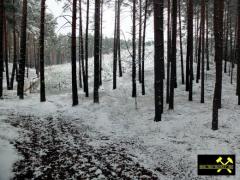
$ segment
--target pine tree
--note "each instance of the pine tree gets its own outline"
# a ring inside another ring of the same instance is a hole
[[[132,29],[133,27],[132,38],[132,50],[133,48],[132,57],[132,97],[137,97],[136,86],[136,0],[133,0],[133,25]]]
[[[238,105],[240,105],[240,0],[238,0],[238,22],[237,35],[238,33],[237,40],[237,89],[238,101]]]
[[[171,70],[170,87],[169,105],[169,109],[174,109],[174,90],[176,86],[176,53],[176,42],[177,24],[177,0],[173,0],[172,5],[173,3],[172,10],[172,33],[171,54]]]
[[[181,0],[179,0],[178,8],[179,16],[179,32],[180,46],[180,50],[181,64],[181,68],[182,84],[183,84],[185,83],[184,78],[184,67],[183,56],[183,52],[182,37],[182,27],[181,12]]]
[[[188,14],[187,18],[188,23],[187,28],[187,50],[186,67],[186,90],[189,91],[189,101],[192,101],[192,97],[193,83],[193,0],[188,0]]]
[[[82,0],[79,0],[79,62],[80,64],[79,69],[81,65],[82,70],[79,70],[79,74],[83,73],[82,74],[83,83],[83,87],[85,90],[85,82],[86,84],[85,80],[86,80],[85,74],[84,59],[84,48],[83,33],[82,17]],[[81,88],[81,83],[80,86]]]
[[[205,102],[204,95],[205,95],[204,92],[204,85],[205,81],[204,83],[205,77],[205,50],[204,52],[205,48],[205,0],[201,0],[201,37],[200,41],[201,41],[202,52],[201,61],[202,65],[201,70],[201,103],[204,103]]]
[[[138,76],[140,84],[142,81],[142,73],[141,68],[142,70],[141,66],[142,66],[141,62],[142,64],[141,60],[142,56],[141,58],[142,52],[141,54],[142,48],[142,0],[139,0],[139,34],[138,49],[138,65],[139,71],[138,75],[140,76]]]
[[[8,60],[9,62],[8,51],[9,46],[8,43],[8,26],[6,16],[6,11],[4,11],[4,25],[3,23],[4,29],[4,51],[5,67],[6,78],[7,86],[8,91],[10,88],[9,89],[10,84],[9,77],[9,73]]]
[[[40,49],[40,100],[41,102],[45,102],[46,101],[45,92],[45,84],[44,67],[44,39],[45,23],[45,4],[46,0],[41,0],[41,16],[40,33],[40,41],[39,45]]]
[[[14,83],[15,73],[17,76],[17,54],[16,39],[16,14],[14,10],[13,13],[13,65],[11,78],[10,83],[10,90],[13,90]],[[13,6],[15,6],[15,0],[13,0]]]
[[[3,43],[0,43],[0,98],[2,98],[3,94]],[[0,42],[4,41],[3,40],[3,14],[4,4],[4,0],[0,0]]]
[[[154,47],[155,51],[154,61],[154,65],[155,85],[155,120],[156,122],[161,121],[161,116],[163,112],[163,90],[164,70],[164,32],[163,28],[164,22],[163,24],[164,16],[163,18],[164,1],[162,0],[154,0],[154,29],[155,43]]]
[[[88,33],[89,29],[89,9],[90,7],[89,0],[87,0],[87,4],[86,19],[86,26],[85,41],[85,89],[86,97],[89,97],[89,93],[88,80],[88,39],[89,41],[88,35],[89,31]]]
[[[118,41],[117,39],[117,35],[118,21],[117,23],[118,19],[117,17],[118,15],[118,1],[120,0],[115,0],[115,20],[114,35],[113,53],[113,89],[116,89],[117,87],[117,51],[118,53],[117,46]]]
[[[22,13],[21,28],[21,32],[20,53],[19,71],[18,91],[18,94],[20,99],[24,99],[24,83],[25,73],[26,55],[26,42],[27,30],[26,32],[27,24],[27,0],[23,0],[22,9]]]
[[[71,54],[72,72],[72,98],[73,104],[71,105],[75,106],[78,105],[78,94],[77,85],[76,68],[76,22],[77,16],[76,18],[77,10],[77,0],[73,0],[72,11],[72,41]]]
[[[221,98],[222,80],[222,70],[223,50],[223,23],[224,5],[224,1],[222,1],[214,0],[214,26],[215,46],[215,53],[216,73],[216,78],[214,94],[213,105],[213,111],[212,124],[212,128],[213,130],[217,130],[218,128],[218,110],[221,106],[220,107],[221,102]]]
[[[142,85],[142,95],[145,95],[145,42],[146,36],[147,16],[148,6],[149,2],[150,1],[146,0],[145,3],[144,21],[143,33],[143,37],[142,44],[143,44],[142,51],[142,81],[141,79]]]
[[[94,103],[99,103],[99,92],[98,94],[99,86],[99,69],[100,51],[100,0],[95,0],[95,15],[94,36]]]

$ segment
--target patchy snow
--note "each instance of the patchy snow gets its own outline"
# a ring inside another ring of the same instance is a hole
[[[137,163],[149,170],[160,179],[168,180],[177,179],[220,179],[225,180],[227,177],[198,177],[197,172],[197,154],[215,154],[219,153],[230,154],[236,154],[237,166],[237,173],[235,177],[228,177],[227,179],[240,179],[239,169],[240,129],[239,123],[240,115],[240,108],[237,104],[235,93],[236,84],[231,85],[229,76],[224,73],[223,82],[223,107],[220,111],[219,118],[219,131],[211,131],[213,86],[215,77],[213,66],[206,75],[205,104],[200,104],[200,84],[194,84],[194,101],[189,103],[187,93],[179,78],[175,96],[175,111],[169,111],[165,103],[163,121],[158,123],[154,122],[153,53],[153,47],[148,47],[146,65],[146,96],[141,95],[140,85],[138,84],[137,108],[135,100],[131,96],[131,59],[126,51],[122,55],[125,72],[123,78],[118,78],[117,90],[112,91],[112,54],[105,55],[103,65],[103,85],[100,89],[100,104],[94,104],[92,99],[93,77],[93,59],[89,60],[89,72],[90,98],[85,98],[84,93],[79,88],[79,106],[71,108],[71,64],[57,65],[46,68],[47,103],[40,103],[38,92],[26,95],[25,100],[18,100],[14,92],[4,92],[7,99],[1,100],[0,111],[5,113],[1,116],[0,127],[6,131],[0,131],[1,148],[6,142],[9,150],[7,155],[2,155],[0,147],[0,158],[8,156],[13,157],[4,162],[9,169],[16,159],[16,151],[9,142],[15,140],[7,136],[12,133],[16,136],[14,129],[18,128],[19,137],[18,141],[21,145],[14,143],[17,149],[24,149],[24,143],[30,141],[27,136],[35,126],[38,132],[37,138],[41,139],[39,146],[43,148],[36,151],[39,155],[33,155],[37,159],[43,156],[51,146],[43,146],[50,142],[45,140],[52,137],[48,132],[48,128],[54,127],[61,143],[58,153],[62,153],[61,148],[69,152],[75,152],[77,147],[83,146],[93,154],[103,153],[104,163],[99,165],[98,159],[90,162],[93,174],[98,178],[115,177],[114,173],[121,172],[121,177],[141,177],[133,173],[139,170]],[[117,170],[121,159],[116,153],[122,148],[130,171]],[[62,120],[71,131],[87,134],[79,137],[79,142],[74,140],[73,134],[62,131],[60,127]],[[76,176],[86,174],[85,167],[73,167]],[[111,168],[112,175],[102,169],[110,162],[115,162]],[[47,169],[31,169],[37,178]],[[108,159],[103,152],[111,147],[113,148]],[[65,167],[73,162],[59,160]],[[1,119],[7,119],[15,128],[6,123]],[[48,127],[49,117],[52,117],[52,125]],[[149,171],[145,174],[140,174],[142,178],[149,175]],[[19,161],[15,165],[15,169],[19,167],[19,162],[25,161]],[[88,167],[87,162],[82,162],[84,166]],[[80,143],[83,136],[85,144]],[[31,155],[32,151],[26,151]],[[118,156],[117,160],[112,157]]]
[[[11,178],[13,176],[11,172],[12,172],[12,166],[14,162],[18,160],[18,157],[17,152],[14,148],[14,146],[11,142],[17,137],[17,133],[15,129],[9,124],[5,122],[4,122],[7,118],[7,116],[1,115],[0,118],[0,179],[3,180],[7,180]]]

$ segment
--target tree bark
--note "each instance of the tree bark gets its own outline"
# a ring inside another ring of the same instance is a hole
[[[201,68],[201,103],[204,103],[205,101],[204,97],[205,93],[204,91],[205,89],[204,85],[205,81],[204,83],[205,77],[205,50],[204,52],[205,48],[205,0],[201,0],[201,34],[202,32],[201,39],[202,52],[201,63],[202,67]]]
[[[10,89],[13,90],[14,82],[15,74],[17,70],[17,56],[16,41],[16,14],[14,10],[13,15],[13,65],[11,78],[10,83]],[[15,5],[15,0],[13,0],[13,5]]]
[[[44,40],[45,24],[45,0],[41,0],[41,16],[40,33],[40,44],[39,42],[40,48],[40,100],[41,102],[45,102],[46,101],[45,90],[45,79],[44,70],[45,72],[44,67]]]
[[[238,58],[237,63],[237,89],[238,101],[238,105],[240,105],[240,0],[238,0],[238,26],[237,30],[238,28],[237,33],[238,33],[237,40],[237,58],[238,56],[237,60]]]
[[[173,0],[172,17],[172,41],[171,48],[172,46],[171,55],[171,72],[170,89],[169,105],[169,109],[174,109],[174,90],[176,86],[176,78],[177,80],[176,73],[176,42],[177,24],[177,0]]]
[[[95,0],[95,27],[94,44],[94,103],[99,103],[99,96],[98,92],[99,88],[99,62],[100,58],[99,54],[100,50],[99,45],[100,47],[100,0]]]
[[[132,32],[133,30],[132,35],[133,33],[132,38],[132,46],[133,50],[132,55],[132,97],[137,97],[136,88],[136,0],[133,0],[133,27]]]
[[[79,44],[80,42],[79,47],[79,60],[81,61],[81,65],[82,71],[81,69],[83,84],[83,89],[85,89],[86,84],[85,80],[86,81],[85,69],[84,62],[84,48],[83,33],[82,17],[82,0],[79,0]],[[79,72],[80,74],[80,71]]]
[[[139,75],[138,79],[139,77],[139,81],[141,84],[142,77],[141,77],[142,75],[141,68],[142,70],[141,65],[142,67],[141,63],[142,59],[141,61],[142,56],[141,58],[142,52],[141,54],[142,48],[142,0],[139,0],[139,35],[138,50],[138,62],[139,74],[137,75]]]
[[[85,40],[85,89],[86,97],[89,97],[88,79],[88,37],[89,21],[89,9],[90,3],[89,5],[89,0],[87,0],[87,5],[86,20],[86,32],[85,37],[86,35]]]
[[[146,0],[145,5],[144,20],[143,34],[143,38],[142,45],[143,43],[142,52],[142,95],[145,95],[145,44],[146,30],[147,14],[148,6],[148,2],[149,4],[148,0]]]
[[[3,43],[0,43],[0,98],[2,98],[3,94]],[[4,41],[3,40],[3,16],[4,4],[4,0],[0,0],[0,42]]]
[[[19,75],[18,90],[18,94],[20,99],[24,99],[24,84],[25,72],[26,54],[26,38],[27,34],[26,30],[27,24],[27,0],[23,0],[22,9],[22,13],[21,28],[21,32],[20,53],[19,71]]]
[[[72,15],[72,35],[71,50],[71,54],[72,72],[72,103],[73,101],[72,105],[74,106],[78,105],[78,96],[77,83],[76,60],[76,24],[77,16],[76,18],[77,10],[77,0],[73,0]]]
[[[189,98],[188,96],[189,101],[192,101],[193,82],[193,0],[188,0],[188,19],[187,36],[187,58],[186,63],[187,61],[186,70],[186,88],[189,92]]]
[[[181,13],[181,0],[179,0],[179,5],[178,3],[179,10],[178,8],[179,14],[179,32],[180,46],[180,50],[181,64],[181,68],[182,84],[186,83],[185,82],[184,77],[184,67],[183,56],[183,52],[182,37],[182,28]]]
[[[155,53],[154,60],[154,64],[155,84],[155,120],[156,122],[161,121],[163,110],[163,90],[164,70],[164,29],[163,31],[164,23],[164,17],[163,13],[164,7],[164,1],[162,0],[154,0],[154,36],[155,42],[154,49]],[[176,0],[174,0],[173,3],[176,3]]]
[[[217,130],[218,128],[218,110],[221,106],[220,107],[221,102],[221,98],[222,80],[222,70],[223,50],[223,23],[224,5],[224,1],[222,1],[214,0],[214,26],[215,46],[215,53],[216,73],[216,78],[214,94],[213,107],[212,127],[213,130]]]

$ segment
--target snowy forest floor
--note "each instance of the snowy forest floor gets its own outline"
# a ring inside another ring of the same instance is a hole
[[[26,177],[37,179],[159,179],[167,180],[218,179],[240,179],[239,169],[240,165],[239,153],[240,145],[240,108],[237,104],[237,99],[235,95],[235,82],[231,86],[229,76],[224,73],[223,82],[223,106],[219,114],[219,131],[211,131],[213,86],[215,78],[213,66],[206,75],[205,104],[200,104],[200,84],[194,84],[194,101],[189,103],[187,93],[179,77],[175,97],[175,111],[170,111],[165,103],[163,122],[154,122],[154,114],[153,61],[152,48],[148,48],[146,67],[146,96],[140,95],[140,84],[138,88],[137,108],[134,100],[131,96],[131,68],[130,59],[123,55],[123,59],[129,59],[123,62],[125,69],[124,77],[118,80],[118,90],[112,91],[111,70],[112,65],[111,55],[104,56],[103,73],[104,80],[103,85],[100,89],[100,104],[94,104],[92,98],[92,64],[90,68],[90,98],[85,98],[83,92],[79,88],[79,106],[71,108],[71,68],[69,64],[54,66],[46,68],[47,103],[40,103],[38,91],[26,95],[25,100],[19,101],[14,91],[10,93],[5,91],[5,97],[0,104],[0,179],[7,179],[11,176],[15,179]],[[237,168],[235,177],[201,177],[197,175],[197,154],[224,154],[236,154]],[[13,173],[9,176],[11,169]],[[177,73],[180,74],[180,68]]]

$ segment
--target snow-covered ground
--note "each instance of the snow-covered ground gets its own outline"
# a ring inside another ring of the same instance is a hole
[[[79,88],[79,105],[71,108],[71,68],[70,64],[51,66],[46,69],[47,103],[40,103],[38,92],[26,95],[25,100],[19,101],[14,93],[5,92],[7,99],[1,100],[0,109],[0,179],[8,179],[8,173],[13,165],[14,161],[19,160],[14,166],[15,176],[20,177],[23,173],[31,172],[34,177],[47,177],[48,169],[58,171],[57,167],[65,168],[66,172],[63,176],[70,179],[69,171],[73,173],[72,178],[85,177],[83,173],[95,174],[87,178],[104,179],[110,178],[117,179],[129,178],[134,179],[146,178],[152,179],[156,176],[160,179],[166,180],[179,179],[187,180],[196,179],[240,179],[239,169],[240,163],[239,157],[240,141],[240,128],[239,124],[240,114],[240,108],[237,104],[235,93],[236,84],[231,85],[229,76],[225,74],[223,78],[223,107],[220,111],[219,118],[219,131],[211,131],[213,86],[215,77],[213,66],[206,75],[205,104],[200,104],[200,84],[194,84],[194,102],[189,102],[185,86],[181,84],[180,75],[178,80],[179,84],[175,96],[175,111],[170,111],[165,103],[163,122],[154,123],[153,48],[148,46],[146,65],[146,96],[142,96],[139,84],[138,89],[137,108],[136,101],[131,96],[131,60],[127,52],[123,53],[123,65],[125,73],[123,78],[118,78],[118,90],[112,90],[112,55],[105,55],[103,67],[103,85],[100,89],[100,104],[94,104],[92,98],[93,76],[93,58],[89,61],[90,67],[90,98],[85,98],[84,93]],[[197,175],[197,154],[224,154],[236,154],[237,168],[236,177],[201,177]],[[92,172],[85,169],[89,165],[82,159],[86,156],[91,156],[89,162]],[[44,168],[44,157],[46,160],[46,153],[53,162],[46,163]],[[76,155],[71,158],[69,154]],[[2,150],[5,146],[8,150]],[[19,156],[16,156],[18,150]]]

